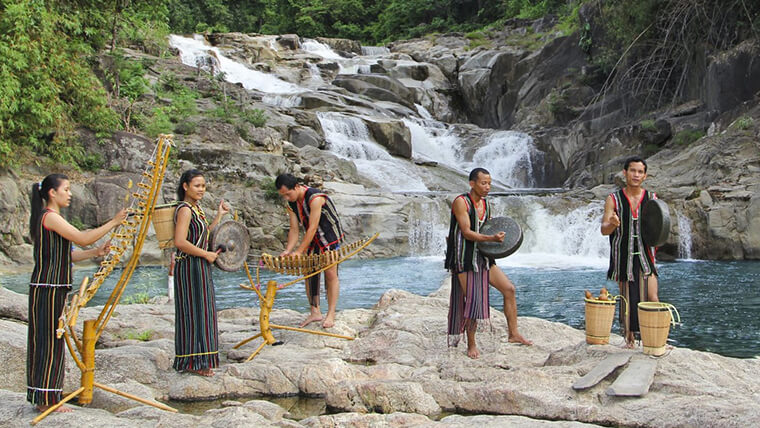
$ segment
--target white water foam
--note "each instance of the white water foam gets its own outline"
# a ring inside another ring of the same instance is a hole
[[[274,75],[251,69],[243,64],[229,58],[222,54],[221,50],[206,43],[202,36],[197,35],[193,38],[174,35],[170,35],[170,45],[178,49],[183,64],[195,67],[200,59],[202,63],[206,58],[215,57],[218,64],[218,71],[224,72],[226,81],[233,83],[241,83],[245,89],[256,90],[272,94],[292,94],[305,91],[305,89],[291,83],[281,80]]]
[[[333,50],[327,45],[312,39],[304,39],[301,45],[301,49],[312,54],[317,55],[326,59],[343,59],[343,57]]]
[[[472,162],[469,167],[483,167],[489,171],[493,179],[513,188],[527,188],[536,186],[533,171],[533,164],[538,161],[538,151],[531,137],[527,134],[514,131],[500,131],[491,135],[484,146],[480,148],[474,153]]]
[[[338,156],[353,161],[360,173],[377,183],[381,188],[392,191],[399,191],[422,192],[428,191],[421,178],[414,172],[410,163],[393,157],[381,146],[373,140],[367,127],[361,119],[344,114],[329,112],[318,112],[317,116],[324,131],[329,150]]]
[[[523,234],[523,243],[517,252],[498,261],[499,266],[514,267],[525,267],[547,269],[587,269],[602,270],[607,268],[609,261],[609,239],[600,233],[600,223],[604,205],[601,201],[573,209],[566,213],[553,213],[541,204],[541,199],[522,197],[517,212],[510,213],[504,198],[491,198],[493,206],[494,216],[510,215],[524,225]],[[409,219],[418,231],[410,230],[409,243],[413,256],[426,256],[441,255],[445,253],[444,241],[447,234],[449,218],[438,211],[428,210],[431,212],[412,214]]]
[[[266,95],[262,97],[262,102],[266,104],[279,107],[288,108],[299,107],[302,103],[302,98],[297,95]]]
[[[386,47],[382,46],[362,46],[361,51],[362,55],[367,56],[381,56],[385,55],[390,54],[390,50]]]
[[[403,119],[404,123],[410,131],[412,144],[412,155],[414,159],[428,160],[432,160],[456,170],[463,170],[463,163],[461,149],[462,144],[459,138],[451,132],[442,127],[438,128],[422,125],[416,121],[409,119]]]
[[[692,260],[692,236],[691,223],[688,217],[679,211],[677,215],[679,234],[678,254],[680,259]]]

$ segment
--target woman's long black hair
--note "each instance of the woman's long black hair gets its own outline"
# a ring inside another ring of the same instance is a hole
[[[183,201],[185,197],[185,190],[182,184],[188,183],[188,186],[192,179],[198,176],[204,176],[203,172],[197,169],[189,169],[182,174],[179,181],[177,192],[178,201]]]
[[[52,189],[56,189],[61,185],[64,180],[68,180],[67,175],[54,173],[47,176],[39,183],[33,183],[30,196],[31,205],[30,226],[30,236],[33,242],[36,242],[38,235],[39,218],[46,203],[43,204],[43,200],[46,201],[49,197],[49,191]]]

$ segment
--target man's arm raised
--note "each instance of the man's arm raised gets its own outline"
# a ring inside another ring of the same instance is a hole
[[[606,236],[612,234],[620,225],[620,220],[615,211],[615,204],[611,195],[606,198],[604,210],[604,214],[602,219],[601,230],[602,235]]]

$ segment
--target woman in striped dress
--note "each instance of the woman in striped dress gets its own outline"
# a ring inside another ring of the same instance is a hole
[[[107,223],[95,229],[80,231],[66,221],[60,214],[61,208],[69,206],[71,201],[70,181],[63,174],[50,174],[42,182],[33,184],[31,195],[30,235],[34,245],[34,268],[30,283],[28,309],[29,313],[27,359],[27,400],[43,412],[61,400],[64,370],[65,345],[63,339],[56,338],[56,328],[65,302],[66,294],[71,290],[72,274],[71,263],[89,258],[107,255],[110,245],[108,241],[94,249],[73,251],[71,243],[86,247],[95,242],[126,218],[126,211],[122,210]],[[62,406],[58,411],[71,411]]]
[[[199,203],[206,191],[206,182],[202,172],[192,168],[182,174],[177,191],[179,203],[175,212],[175,229],[174,242],[177,249],[174,268],[175,334],[175,357],[173,366],[176,371],[186,371],[204,376],[213,376],[212,368],[219,367],[217,318],[215,300],[215,292],[211,272],[211,265],[216,259],[219,253],[208,250],[210,232],[230,209],[227,203],[221,200],[215,219],[209,224]]]

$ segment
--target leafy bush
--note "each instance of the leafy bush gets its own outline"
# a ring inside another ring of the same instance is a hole
[[[263,127],[266,123],[268,118],[267,117],[264,110],[260,109],[251,109],[249,110],[244,110],[240,113],[240,117],[255,127]]]
[[[643,120],[640,122],[640,126],[642,130],[647,131],[655,131],[657,128],[655,124],[655,121],[650,119],[646,119],[648,120]]]
[[[705,131],[698,129],[686,129],[688,130],[683,130],[677,133],[673,138],[674,144],[681,146],[685,146],[690,144],[696,141],[705,136]]]
[[[104,165],[104,161],[99,153],[91,153],[90,154],[84,155],[79,162],[81,168],[87,171],[97,171],[101,169]]]
[[[733,122],[732,127],[739,130],[748,130],[754,126],[754,120],[751,116],[744,116],[740,117]]]

